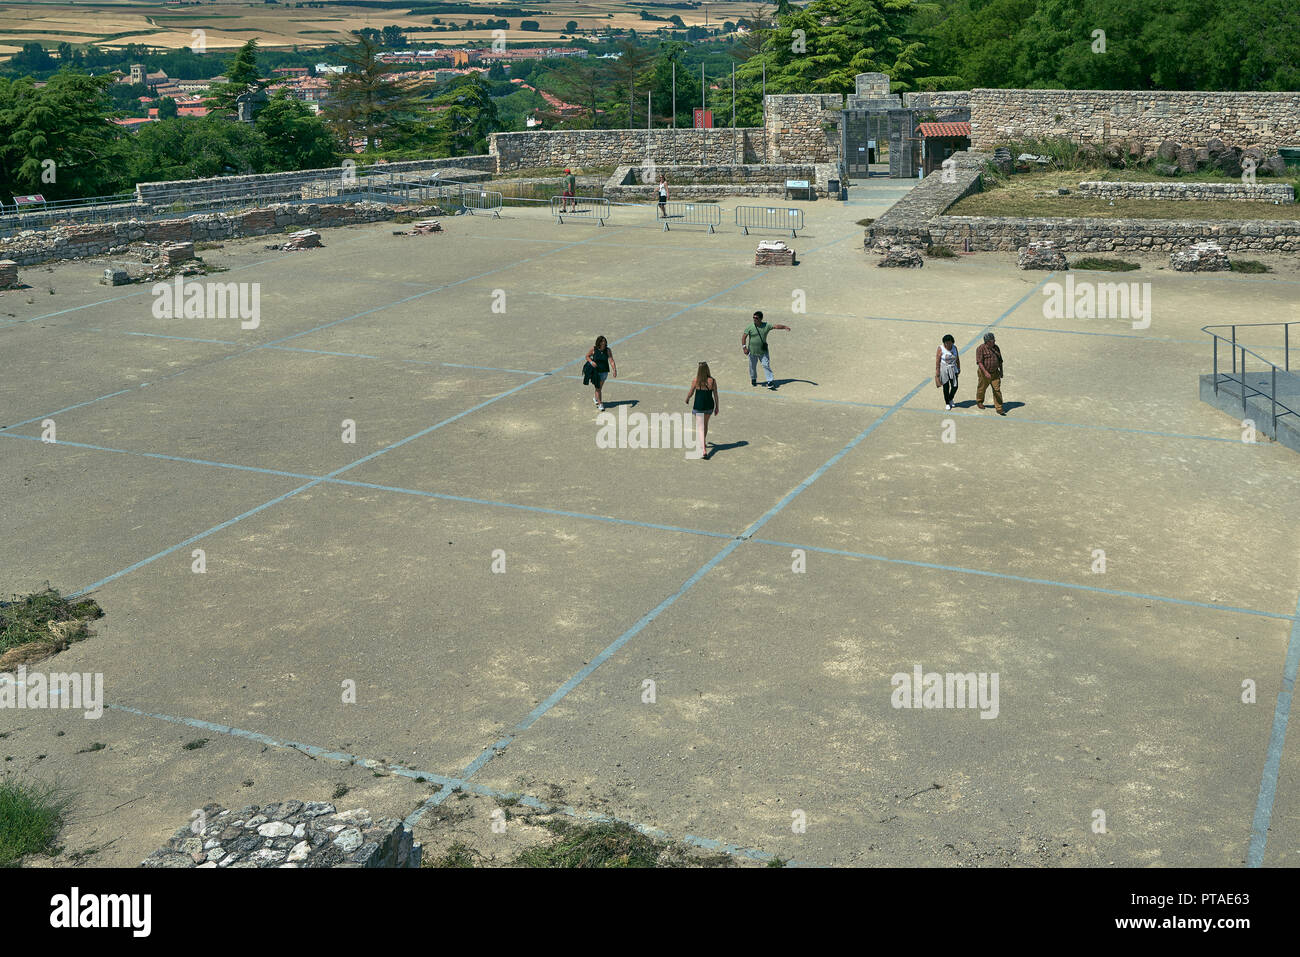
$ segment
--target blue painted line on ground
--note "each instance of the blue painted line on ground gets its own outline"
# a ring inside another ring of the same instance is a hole
[[[65,407],[56,411],[48,413],[4,426],[0,426],[0,429],[14,429],[67,412],[131,391],[133,389],[126,389],[104,395]]]
[[[470,414],[518,392],[536,383],[552,376],[572,365],[584,361],[584,357],[577,357],[546,374],[533,378],[472,407],[367,455],[357,460],[243,513],[116,572],[109,576],[72,594],[70,597],[76,597],[103,586],[195,542],[221,531],[243,519],[259,513],[265,509],[295,496],[299,493],[338,476],[393,450],[425,436]],[[701,301],[701,303],[709,301],[757,278],[760,274],[755,274]],[[308,333],[298,333],[293,336],[247,350],[249,352],[285,341]],[[647,329],[669,321],[689,310],[685,309],[676,312]],[[422,293],[399,301],[408,301],[429,293]],[[570,244],[574,247],[593,240],[590,239]],[[355,318],[378,310],[374,309],[350,318]],[[330,326],[346,320],[337,320],[325,325]],[[631,337],[631,335],[617,341],[622,342]],[[469,279],[448,285],[456,285]]]
[[[460,503],[511,509],[561,517],[571,518],[717,538],[732,539],[732,534],[614,517],[559,509],[432,492],[382,484],[340,479],[328,479],[329,483],[418,496]]]
[[[9,432],[0,434],[0,438],[11,438],[39,442],[55,447],[65,447],[135,456],[178,463],[242,471],[299,479],[317,479],[322,477],[309,474],[284,471],[252,466],[149,452],[121,449],[63,440],[47,443],[37,436]]]
[[[321,480],[315,480],[268,501],[144,559],[138,561],[90,585],[71,593],[68,597],[79,597],[95,590],[155,561],[227,528],[247,517],[258,513],[320,483]]]
[[[1256,868],[1262,866],[1275,798],[1284,743],[1300,660],[1300,600],[1298,600],[1295,621],[1290,632],[1281,687],[1276,702],[1247,853],[1247,867]]]
[[[228,360],[245,356],[262,349],[270,349],[281,346],[285,342],[402,304],[425,297],[439,291],[554,254],[569,248],[591,242],[597,237],[569,243],[564,246],[544,252],[533,258],[523,259],[465,279],[459,280],[429,289],[395,301],[300,332],[266,343],[256,345],[244,350],[197,364],[163,379],[171,378],[189,371],[214,365]],[[26,420],[11,427],[28,424],[48,417],[53,413],[46,413]],[[113,394],[120,395],[151,384],[143,382],[141,385]],[[272,260],[264,260],[258,263],[253,263],[230,272],[255,266]],[[102,401],[113,396],[109,395],[100,397],[84,404]],[[143,291],[133,295],[144,295]],[[358,353],[354,357],[361,357]]]
[[[1215,611],[1289,621],[1296,620],[1294,615],[1145,593],[1022,576],[1006,573],[935,563],[897,558],[848,550],[802,545],[794,543],[754,538],[752,543],[788,549],[801,549],[814,552],[886,563],[1004,580],[1102,594],[1113,597],[1124,597]]]
[[[488,507],[495,507],[555,516],[721,539],[733,539],[733,534],[545,507],[498,501],[368,482],[336,478],[157,453],[133,451],[74,442],[60,441],[51,445],[137,456],[172,462],[256,473],[334,485],[368,489]],[[1120,597],[1129,597],[1284,620],[1291,620],[1288,615],[1209,603],[1201,603],[1150,594],[1124,591],[955,566],[909,560],[874,554],[793,543],[750,538],[754,544],[809,551],[894,564],[909,565],[934,570],[1006,579],[1024,583],[1095,592]],[[38,436],[4,433],[0,437],[42,442]]]
[[[121,330],[108,330],[100,328],[88,328],[80,331],[110,334],[116,334],[200,343],[208,344],[239,345],[238,341],[201,338]]]
[[[788,494],[696,571],[677,591],[667,597],[617,638],[537,706],[507,734],[482,751],[462,772],[461,777],[468,780],[496,756],[506,751],[518,735],[526,731],[577,687],[603,663],[694,587],[702,578],[789,504],[795,498],[869,435],[924,387],[930,380],[924,380]],[[991,329],[1013,312],[1036,291],[1036,286],[989,325]],[[450,790],[435,795],[414,813],[417,817],[428,807],[436,806],[445,800]],[[1055,273],[1049,273],[1039,284],[1045,283]],[[975,345],[975,339],[966,348]]]

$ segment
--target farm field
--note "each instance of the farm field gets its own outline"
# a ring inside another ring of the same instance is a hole
[[[408,28],[432,26],[433,14],[411,15],[410,8],[375,9],[341,4],[313,9],[286,4],[271,6],[262,3],[216,2],[184,7],[139,2],[37,3],[0,5],[0,57],[14,53],[26,42],[37,41],[51,47],[63,42],[113,47],[137,42],[170,49],[181,49],[194,43],[193,30],[202,29],[209,50],[234,49],[255,36],[263,47],[318,47],[349,41],[354,30],[392,25]],[[441,14],[440,21],[462,25],[468,19],[496,17],[492,10],[501,6],[548,11],[527,17],[540,23],[541,31],[517,31],[518,18],[510,16],[512,40],[560,43],[564,25],[572,19],[585,31],[610,27],[650,32],[664,24],[639,18],[642,5],[618,0],[591,2],[572,0],[541,4],[508,2],[495,4],[469,0],[465,3],[483,9],[482,15]],[[491,30],[465,30],[453,32],[421,32],[410,35],[413,47],[435,42],[446,44],[477,43],[492,39]],[[707,17],[710,26],[752,14],[754,4],[739,2],[709,3]],[[697,9],[643,8],[660,16],[679,15],[686,26],[705,25],[706,15],[703,5]]]

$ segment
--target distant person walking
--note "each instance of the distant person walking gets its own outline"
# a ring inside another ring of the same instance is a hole
[[[783,330],[789,331],[791,327],[781,324],[765,324],[761,310],[753,313],[753,321],[741,334],[742,353],[748,357],[751,386],[757,386],[756,375],[760,362],[766,374],[765,388],[775,389],[775,382],[770,363],[770,356],[767,339],[772,331]]]
[[[960,360],[953,335],[945,335],[936,353],[935,386],[942,389],[946,410],[952,410],[958,387],[958,379],[960,372]]]
[[[657,190],[658,213],[660,218],[667,219],[666,206],[668,199],[668,188],[665,175],[660,173]]]
[[[572,173],[571,169],[566,168],[565,172],[564,189],[562,203],[562,211],[576,210],[576,178]]]
[[[604,411],[602,391],[603,384],[611,373],[617,378],[616,366],[612,352],[608,345],[606,337],[602,335],[597,338],[594,345],[586,354],[587,365],[592,368],[584,368],[584,382],[590,382],[594,387],[594,403],[598,411]]]
[[[686,398],[686,403],[693,406],[696,423],[697,443],[697,454],[688,455],[689,458],[708,459],[707,440],[709,418],[720,413],[717,383],[712,377],[707,362],[700,362]]]
[[[978,370],[978,383],[976,397],[976,407],[981,410],[985,408],[983,403],[987,388],[991,386],[996,410],[999,415],[1005,415],[1000,385],[1004,372],[1002,355],[992,332],[987,332],[983,338],[983,342],[976,351],[976,358]]]

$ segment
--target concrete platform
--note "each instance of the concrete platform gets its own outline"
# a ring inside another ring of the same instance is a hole
[[[1250,373],[1230,379],[1221,373],[1216,384],[1214,373],[1200,376],[1200,397],[1202,401],[1235,417],[1241,422],[1248,419],[1254,422],[1256,430],[1290,449],[1300,452],[1300,376],[1284,373],[1274,374],[1270,372]]]
[[[155,319],[149,287],[103,288],[96,261],[27,270],[28,289],[0,294],[0,591],[92,592],[108,613],[95,634],[41,667],[104,674],[107,711],[97,723],[66,711],[0,711],[6,772],[68,785],[75,801],[55,865],[137,864],[197,806],[329,799],[408,819],[436,847],[461,793],[489,801],[522,794],[578,816],[605,814],[753,862],[896,866],[1295,866],[1300,845],[1300,741],[1282,706],[1300,660],[1300,470],[1280,442],[1243,443],[1238,419],[1197,400],[1197,382],[1211,366],[1204,315],[1244,323],[1294,302],[1300,271],[1291,260],[1264,276],[1175,275],[1155,256],[1124,278],[1151,282],[1152,322],[1050,319],[1042,304],[1051,275],[1021,273],[1011,256],[963,256],[908,271],[875,269],[856,220],[880,214],[902,191],[896,180],[854,185],[852,203],[809,203],[794,269],[755,268],[756,235],[657,226],[647,210],[616,208],[609,224],[555,223],[543,207],[444,220],[443,236],[395,238],[388,223],[326,231],[322,250],[272,254],[256,239],[203,251],[219,282],[259,283],[261,314],[254,329],[233,318]],[[602,448],[580,357],[602,333],[612,342],[619,374],[604,387],[611,412],[680,413],[696,363],[708,360],[722,390],[709,461],[686,461],[683,449]],[[997,717],[970,708],[896,709],[893,676],[922,671],[998,676]],[[974,345],[992,327],[1005,354],[1007,417],[974,409]],[[738,340],[754,309],[793,329],[771,335],[776,391],[752,388]],[[946,332],[965,350],[957,409],[946,411],[932,382],[935,350]],[[495,854],[486,814],[455,830]]]

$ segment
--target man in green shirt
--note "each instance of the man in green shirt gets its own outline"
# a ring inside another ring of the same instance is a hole
[[[781,324],[765,324],[762,311],[756,311],[753,315],[753,321],[742,333],[742,353],[748,357],[751,386],[757,386],[756,375],[758,363],[761,363],[766,375],[765,388],[775,389],[775,382],[770,363],[770,358],[767,341],[769,335],[772,331],[783,330],[789,331],[791,327]]]
[[[565,172],[564,189],[564,198],[562,204],[562,211],[567,211],[570,207],[576,212],[576,177],[572,174],[571,170],[566,168]]]

